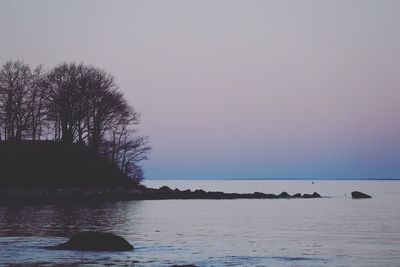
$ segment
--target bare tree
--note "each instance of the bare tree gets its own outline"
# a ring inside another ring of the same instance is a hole
[[[82,119],[83,114],[80,110],[80,104],[84,95],[84,93],[81,81],[83,74],[83,70],[84,66],[81,64],[68,64],[64,63],[54,68],[47,76],[47,83],[48,95],[46,103],[47,103],[48,114],[49,120],[52,120],[54,124],[55,134],[56,140],[60,140],[66,143],[73,143],[78,128],[78,124]]]
[[[67,64],[65,63],[56,67],[49,73],[48,78],[49,97],[47,103],[48,103],[49,117],[54,122],[55,136],[66,143],[78,142],[82,143],[86,141],[93,150],[98,151],[101,145],[103,135],[114,126],[115,118],[125,111],[128,107],[121,93],[119,92],[112,75],[100,69],[80,64]]]
[[[33,70],[32,80],[29,94],[28,98],[28,102],[30,109],[30,128],[29,126],[31,140],[40,140],[44,132],[45,127],[47,126],[46,115],[45,102],[45,98],[47,94],[45,83],[45,74],[43,70],[42,66],[38,66]]]
[[[4,131],[4,139],[10,141],[20,141],[27,130],[29,126],[29,120],[31,113],[30,107],[28,99],[33,76],[31,72],[30,67],[21,61],[12,62],[10,61],[3,65],[0,72],[0,103],[1,115]]]
[[[137,135],[135,127],[139,122],[139,114],[126,101],[115,82],[114,77],[104,70],[83,64],[69,63],[60,64],[46,74],[41,66],[37,67],[32,71],[29,66],[20,61],[5,63],[0,71],[0,142],[3,134],[5,140],[9,141],[14,140],[19,141],[23,139],[39,140],[45,135],[47,140],[49,135],[55,140],[70,144],[75,143],[85,144],[97,153],[106,157],[125,175],[130,176],[133,181],[139,182],[143,177],[143,172],[139,164],[140,161],[146,159],[151,149],[147,137]]]
[[[118,118],[128,107],[124,99],[122,94],[118,92],[118,88],[115,83],[113,76],[102,70],[90,67],[88,69],[89,78],[90,76],[88,87],[89,96],[87,105],[88,109],[87,115],[87,121],[89,145],[94,151],[98,152],[104,135],[106,131],[110,130],[114,127],[116,118]]]

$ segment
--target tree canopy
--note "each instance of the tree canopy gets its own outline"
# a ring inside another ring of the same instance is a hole
[[[0,68],[0,140],[11,142],[20,142],[26,140],[52,140],[68,144],[79,143],[87,146],[96,153],[105,157],[119,169],[123,174],[131,177],[134,181],[139,182],[143,179],[143,172],[138,162],[146,159],[151,149],[147,137],[138,135],[135,127],[139,122],[139,115],[127,101],[117,85],[113,76],[106,71],[90,65],[71,63],[63,63],[48,71],[44,71],[42,66],[33,68],[21,61],[8,61]]]

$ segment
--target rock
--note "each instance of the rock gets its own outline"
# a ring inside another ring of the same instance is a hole
[[[72,236],[67,242],[60,244],[50,248],[56,250],[67,250],[90,251],[132,251],[133,247],[130,243],[123,238],[119,236],[109,233],[95,232],[89,231],[87,232],[81,232],[76,235]]]
[[[316,192],[314,192],[314,193],[310,195],[311,194],[305,194],[304,193],[303,198],[320,198],[321,196]]]
[[[159,192],[162,193],[172,193],[175,191],[173,190],[167,186],[163,186],[159,188]]]
[[[193,192],[189,189],[185,189],[187,190],[182,190],[181,192],[186,194],[190,194]]]
[[[199,199],[207,197],[207,192],[204,192],[206,191],[199,189],[201,190],[196,190],[190,193],[191,196],[196,199]]]
[[[210,191],[208,192],[207,193],[207,198],[212,199],[230,199],[229,196],[229,194],[226,194],[220,191]]]
[[[198,195],[202,195],[206,194],[206,191],[205,191],[201,189],[197,189],[199,190],[195,190],[194,193]]]
[[[302,197],[301,193],[297,193],[291,196],[294,198],[301,198]]]
[[[261,192],[255,192],[251,195],[255,198],[266,198],[266,194],[265,194]]]
[[[371,196],[361,192],[357,191],[353,191],[352,193],[351,191],[352,198],[355,199],[370,198],[371,198]]]
[[[288,193],[284,191],[285,192],[283,192],[277,196],[280,198],[290,198],[290,195]]]
[[[316,192],[315,192],[312,194],[313,198],[320,198],[321,197],[320,194],[319,194]]]

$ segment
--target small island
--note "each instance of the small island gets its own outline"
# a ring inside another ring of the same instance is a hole
[[[47,141],[26,141],[15,143],[4,142],[0,143],[0,174],[0,204],[53,203],[79,201],[110,201],[133,200],[182,199],[239,199],[244,198],[248,199],[309,198],[320,198],[319,193],[307,194],[298,194],[290,195],[285,192],[277,195],[257,192],[241,194],[237,193],[209,192],[199,189],[195,191],[174,189],[164,186],[158,189],[148,188],[142,185],[123,173],[105,158],[100,156],[82,144],[66,144],[61,142]]]
[[[140,161],[147,159],[151,149],[146,136],[138,135],[135,127],[139,122],[139,113],[128,103],[116,84],[113,76],[104,70],[88,65],[72,63],[63,63],[48,71],[44,71],[41,66],[33,68],[20,61],[10,62],[3,64],[0,74],[0,204],[29,203],[46,203],[80,201],[106,201],[172,199],[235,199],[320,198],[319,193],[290,195],[284,191],[278,195],[257,192],[241,194],[237,193],[209,192],[200,189],[192,191],[188,190],[171,189],[165,186],[158,189],[148,188],[140,184],[144,176]]]

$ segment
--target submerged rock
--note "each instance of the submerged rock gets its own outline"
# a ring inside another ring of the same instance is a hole
[[[351,191],[352,198],[355,199],[370,198],[371,198],[371,196],[361,192],[357,191],[353,191],[352,193]]]
[[[94,232],[89,231],[79,233],[73,236],[66,242],[55,246],[50,248],[56,250],[67,250],[90,251],[132,251],[133,247],[130,243],[123,238],[119,236],[110,233]]]

